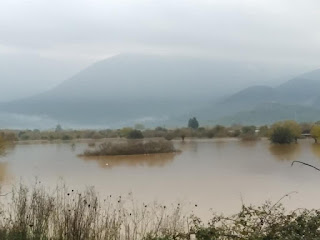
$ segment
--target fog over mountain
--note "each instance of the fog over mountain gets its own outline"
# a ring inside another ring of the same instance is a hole
[[[255,1],[249,0],[201,0],[153,1],[141,0],[133,1],[127,0],[91,1],[83,0],[57,1],[37,0],[28,1],[14,0],[2,0],[0,6],[0,127],[47,128],[59,122],[67,127],[119,127],[140,122],[152,126],[159,124],[169,126],[185,125],[188,117],[195,115],[205,124],[231,124],[238,121],[261,123],[294,116],[298,120],[315,120],[320,102],[319,89],[319,71],[312,71],[320,68],[319,59],[320,53],[318,27],[320,2],[313,0],[300,1],[282,0]],[[264,113],[273,119],[263,118]]]
[[[276,73],[272,76],[269,70],[267,76],[263,70],[269,66],[258,65],[254,68],[248,67],[248,63],[220,61],[204,58],[170,57],[151,55],[123,54],[98,62],[87,68],[50,90],[34,96],[0,104],[0,111],[7,114],[15,114],[10,118],[28,116],[29,121],[43,119],[41,126],[46,126],[45,121],[49,124],[59,122],[71,127],[119,127],[143,122],[146,126],[155,126],[159,125],[176,126],[184,125],[187,118],[195,114],[204,124],[217,123],[231,124],[242,122],[260,124],[284,118],[300,117],[291,112],[296,112],[303,107],[303,120],[309,120],[318,114],[316,103],[320,96],[320,70],[315,71],[301,75],[276,87],[262,86],[249,86],[260,82],[267,82],[269,78],[276,78]],[[287,105],[291,105],[291,111],[282,111]],[[246,85],[250,87],[231,94]],[[280,104],[273,108],[267,107],[271,104]],[[263,114],[267,114],[269,118],[265,118]],[[270,109],[276,112],[270,114]],[[9,123],[1,123],[5,126]],[[283,114],[278,114],[279,110]],[[288,112],[285,116],[283,112]]]
[[[302,122],[311,122],[320,119],[320,107],[319,103],[320,95],[320,69],[318,69],[313,71],[302,74],[276,87],[260,86],[253,86],[240,91],[227,98],[220,101],[206,110],[199,111],[198,114],[202,114],[203,118],[212,119],[216,119],[216,122],[227,124],[236,124],[240,123],[255,124],[269,124],[276,121],[289,119],[293,119]],[[207,113],[216,113],[211,115]]]
[[[60,122],[73,126],[119,126],[136,122],[145,122],[146,124],[175,123],[173,119],[197,109],[209,102],[213,103],[222,97],[240,89],[244,86],[249,86],[258,82],[267,82],[278,77],[278,75],[287,75],[286,70],[270,71],[271,67],[267,65],[230,61],[220,61],[208,58],[201,58],[179,57],[152,55],[122,54],[96,63],[80,72],[51,90],[23,99],[0,104],[0,110],[4,112],[29,116],[44,117],[53,121]]]
[[[50,90],[61,82],[70,77],[79,71],[82,68],[87,64],[76,64],[65,61],[59,61],[52,59],[45,58],[30,54],[15,54],[11,55],[1,54],[0,50],[0,81],[1,85],[0,92],[0,102],[24,98],[25,97],[34,95],[47,90]]]

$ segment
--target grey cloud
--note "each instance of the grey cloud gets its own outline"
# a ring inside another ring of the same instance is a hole
[[[242,58],[246,57],[258,59],[269,58],[282,59],[295,58],[298,63],[301,57],[314,64],[316,60],[315,58],[320,52],[318,45],[320,38],[317,30],[320,17],[317,10],[320,6],[319,2],[310,0],[306,1],[273,0],[265,1],[234,1],[230,0],[210,1],[201,0],[193,1],[184,0],[144,1],[124,1],[114,0],[106,1],[98,0],[58,1],[34,0],[29,1],[5,0],[0,3],[0,24],[1,45],[30,48],[43,53],[52,47],[57,51],[59,46],[77,45],[80,53],[82,46],[95,45],[100,46],[100,52],[107,54],[121,51],[129,51],[145,48],[156,50],[166,48],[170,51],[176,47],[183,46],[186,51],[193,49],[203,52],[225,54],[231,58]]]
[[[269,68],[284,69],[288,76],[319,67],[320,35],[318,30],[320,2],[315,0],[300,1],[296,0],[164,0],[54,0],[1,0],[0,5],[0,65],[2,86],[0,100],[30,95],[58,84],[78,71],[96,61],[121,53],[149,53],[197,57],[211,57],[219,60],[246,61],[254,63],[267,63]],[[12,71],[8,72],[8,63],[12,67]],[[15,89],[20,84],[23,88]]]

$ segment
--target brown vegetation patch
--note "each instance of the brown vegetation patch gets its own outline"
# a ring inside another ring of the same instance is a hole
[[[122,155],[130,155],[145,154],[166,153],[177,152],[172,142],[164,140],[156,140],[158,141],[152,140],[147,141],[139,140],[129,140],[124,142],[108,142],[100,144],[97,149],[91,150],[86,150],[84,153],[85,156],[99,156]]]

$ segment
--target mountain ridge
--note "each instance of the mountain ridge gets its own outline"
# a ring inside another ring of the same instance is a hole
[[[74,124],[94,125],[95,124],[116,127],[123,126],[123,123],[131,125],[138,121],[154,126],[161,124],[180,124],[182,117],[196,116],[204,123],[209,122],[217,122],[226,117],[231,117],[240,113],[244,114],[254,110],[262,104],[278,103],[282,106],[289,105],[294,105],[306,107],[316,110],[317,101],[320,101],[320,80],[320,69],[301,75],[275,87],[260,85],[252,85],[246,88],[241,88],[235,81],[247,77],[247,83],[261,81],[257,76],[263,76],[262,72],[258,74],[256,70],[252,72],[252,67],[248,68],[246,63],[224,62],[214,60],[178,57],[164,57],[144,55],[119,55],[96,63],[63,82],[53,89],[31,97],[0,104],[0,112],[38,116],[42,116],[53,121]],[[236,92],[228,97],[221,97],[231,92]]]
[[[295,119],[293,112],[296,114],[305,114],[297,118],[298,120],[309,121],[314,121],[320,119],[319,111],[320,109],[320,68],[309,73],[305,73],[294,78],[276,87],[260,86],[252,86],[244,89],[230,96],[212,107],[212,111],[217,113],[221,112],[221,108],[230,110],[224,112],[216,117],[216,122],[223,123],[225,120],[225,123],[240,123],[247,122],[247,124],[255,124],[259,123],[264,124],[285,119]],[[261,106],[272,106],[272,104],[278,104],[278,108],[273,109],[272,111],[268,108],[261,108]],[[272,120],[266,120],[272,116],[273,116]],[[206,116],[206,118],[210,118],[210,116]],[[291,112],[286,110],[291,109]]]

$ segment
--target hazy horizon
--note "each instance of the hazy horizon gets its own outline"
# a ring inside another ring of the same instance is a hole
[[[318,44],[320,37],[317,33],[317,23],[320,18],[317,10],[320,6],[319,2],[311,0],[302,2],[296,1],[258,1],[246,0],[241,2],[232,0],[222,1],[207,1],[203,0],[191,1],[167,1],[156,2],[143,0],[133,1],[122,0],[102,1],[45,1],[35,0],[31,1],[5,0],[0,2],[0,38],[0,79],[2,86],[0,90],[0,101],[7,101],[33,95],[50,89],[94,63],[103,59],[120,54],[130,53],[195,58],[210,58],[220,61],[232,61],[248,63],[248,67],[253,69],[260,65],[268,66],[267,74],[272,76],[269,81],[261,80],[261,84],[277,85],[296,75],[316,69],[320,66],[318,59],[320,48]]]

